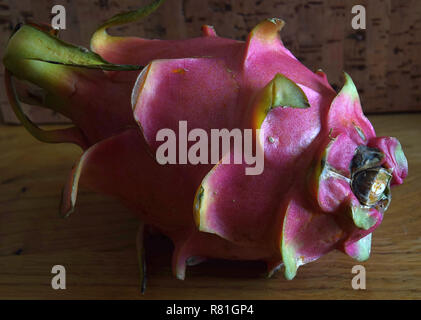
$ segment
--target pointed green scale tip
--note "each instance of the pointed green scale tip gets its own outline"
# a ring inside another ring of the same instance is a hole
[[[197,190],[194,199],[193,209],[194,219],[196,226],[199,230],[204,232],[215,233],[207,224],[208,202],[208,193],[205,189],[207,176],[205,177],[202,183]]]
[[[106,31],[109,28],[113,26],[121,25],[137,21],[147,16],[156,10],[165,0],[156,0],[149,4],[139,9],[121,13],[118,14],[109,19],[97,28],[93,35],[91,39],[91,48],[94,49],[98,45],[105,44],[113,38],[120,38],[118,37],[113,37],[108,35]]]
[[[200,185],[196,192],[194,199],[193,209],[194,215],[194,219],[197,227],[200,229],[201,223],[201,216],[202,202],[204,195],[204,189],[202,185]]]
[[[372,235],[371,233],[352,244],[352,247],[348,253],[350,256],[358,261],[362,262],[367,260],[370,256],[371,250]]]
[[[284,28],[285,23],[282,19],[276,18],[270,18],[272,19],[267,19],[261,22],[256,26],[252,30],[249,35],[249,39],[248,42],[256,38],[262,41],[267,42],[280,41],[279,33]]]
[[[84,163],[85,160],[90,149],[88,151],[84,152],[80,158],[77,164],[75,164],[70,173],[68,180],[63,188],[60,206],[60,215],[65,218],[69,217],[74,211],[77,199],[79,182]]]
[[[217,37],[217,34],[215,29],[214,26],[208,25],[202,25],[201,30],[202,32],[202,36],[209,37]]]
[[[397,144],[395,150],[395,158],[397,163],[399,167],[403,168],[407,168],[408,164],[407,159],[404,153],[401,145],[399,141],[395,140],[397,141]]]
[[[315,73],[319,76],[326,80],[327,82],[327,76],[325,72],[320,68],[316,70]]]
[[[370,214],[370,209],[362,207],[363,206],[357,206],[351,205],[351,213],[354,223],[358,228],[362,229],[367,230],[374,226],[376,222],[376,218],[375,220]]]
[[[285,267],[284,275],[287,280],[292,280],[296,275],[299,265],[296,258],[296,253],[292,245],[288,245],[283,242],[282,247],[282,255],[283,263]]]
[[[284,76],[278,73],[275,77],[273,83],[273,87],[272,92],[273,94],[272,107],[283,106],[288,106],[294,108],[306,108],[310,107],[308,100],[304,92],[296,83]]]
[[[345,80],[344,85],[339,94],[338,95],[344,94],[349,96],[353,101],[358,100],[359,102],[359,95],[356,87],[352,79],[347,72],[343,72],[344,80]]]
[[[356,86],[350,76],[345,72],[343,72],[344,80],[344,85],[332,101],[328,114],[328,125],[334,127],[335,133],[342,130],[343,126],[348,127],[353,127],[358,135],[363,141],[367,140],[363,129],[358,126],[352,119],[355,117],[365,119],[363,122],[368,121],[364,116]]]
[[[287,280],[292,280],[296,275],[298,268],[302,263],[297,259],[297,255],[296,250],[291,240],[287,240],[287,234],[286,230],[287,226],[287,222],[289,218],[289,214],[291,206],[291,202],[287,208],[285,213],[282,230],[281,250],[282,260],[284,267],[284,275]]]
[[[311,107],[303,90],[294,82],[278,72],[273,79],[264,87],[260,95],[258,96],[257,101],[254,107],[254,118],[253,120],[255,129],[260,129],[261,125],[269,112],[273,109],[279,107],[302,108],[300,109]]]

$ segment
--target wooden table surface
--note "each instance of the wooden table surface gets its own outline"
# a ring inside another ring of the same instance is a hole
[[[111,198],[81,190],[77,210],[69,219],[62,219],[57,215],[61,189],[70,169],[80,152],[76,147],[69,145],[47,145],[34,140],[21,126],[0,126],[0,298],[75,299],[99,298],[108,299],[375,299],[421,299],[421,113],[369,116],[378,134],[396,136],[401,142],[409,162],[409,175],[403,185],[393,189],[393,200],[382,224],[374,233],[371,259],[361,264],[366,268],[367,290],[353,290],[351,285],[352,267],[358,263],[340,252],[333,252],[314,262],[301,267],[296,278],[290,282],[284,279],[280,272],[271,279],[263,278],[264,264],[257,262],[242,262],[210,261],[188,269],[185,281],[177,280],[172,276],[170,266],[172,246],[168,240],[155,236],[147,242],[148,287],[144,297],[139,292],[135,239],[138,223],[121,204]],[[67,278],[67,290],[52,290],[51,285],[51,269],[53,265],[65,265]]]

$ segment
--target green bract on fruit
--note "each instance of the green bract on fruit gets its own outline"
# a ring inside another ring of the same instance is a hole
[[[29,24],[21,26],[10,38],[3,61],[6,68],[6,84],[10,102],[18,117],[32,135],[44,142],[70,142],[78,144],[84,151],[71,173],[63,192],[61,211],[66,216],[74,210],[79,183],[94,190],[118,198],[140,218],[143,225],[151,225],[174,241],[173,273],[182,280],[187,266],[209,258],[266,260],[270,275],[283,264],[286,278],[293,279],[299,266],[319,258],[335,248],[360,261],[369,258],[372,233],[380,224],[391,199],[390,187],[402,183],[407,174],[407,162],[398,139],[388,137],[376,137],[373,127],[363,113],[356,88],[349,75],[345,74],[345,84],[338,94],[333,90],[322,71],[312,72],[299,62],[284,46],[278,34],[285,23],[278,19],[264,20],[253,29],[245,42],[218,37],[212,27],[204,25],[201,37],[175,41],[151,40],[110,36],[107,32],[108,27],[139,19],[154,10],[163,1],[156,1],[145,8],[113,17],[95,32],[91,41],[91,51],[65,43],[47,28]],[[253,129],[257,142],[253,147],[264,154],[264,169],[260,174],[248,175],[244,173],[250,165],[245,161],[238,163],[227,161],[235,156],[232,148],[222,154],[217,165],[203,162],[159,165],[154,156],[162,142],[156,139],[158,131],[165,128],[178,132],[179,121],[187,121],[189,128],[198,128],[210,135],[212,129]],[[29,120],[21,110],[19,101],[34,103],[57,111],[72,120],[74,127],[53,131],[44,131]],[[143,264],[142,228],[139,237],[140,260]],[[13,78],[20,78],[20,90],[17,96]],[[35,95],[32,91],[34,85],[38,87]]]

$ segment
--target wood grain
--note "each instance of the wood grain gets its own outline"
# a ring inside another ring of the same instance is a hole
[[[304,0],[284,1],[238,0],[234,1],[222,0],[168,0],[165,4],[149,17],[140,22],[116,28],[112,33],[164,39],[181,39],[200,36],[200,27],[205,24],[214,25],[219,36],[244,40],[252,28],[263,19],[277,17],[284,19],[287,23],[282,33],[282,38],[286,46],[311,70],[323,69],[327,74],[330,82],[336,89],[342,85],[342,71],[346,71],[351,75],[359,90],[365,111],[372,112],[410,111],[421,110],[421,7],[421,0],[361,0],[357,3],[365,6],[367,15],[367,30],[353,30],[351,26],[352,15],[351,10],[355,4],[355,0],[320,0],[316,1]],[[3,49],[15,24],[29,20],[50,23],[52,16],[51,9],[54,4],[61,4],[65,6],[67,14],[67,29],[60,32],[62,38],[73,43],[89,47],[89,40],[96,26],[116,13],[140,7],[150,2],[150,0],[56,0],[0,0],[0,55],[3,56]],[[63,122],[64,118],[50,112],[27,106],[27,113],[37,122]],[[2,87],[0,91],[0,107],[7,122],[17,122],[9,107]],[[0,78],[4,71],[0,70]]]
[[[230,262],[213,260],[188,269],[186,281],[177,280],[172,276],[170,268],[172,246],[168,240],[155,236],[147,241],[148,283],[146,295],[142,296],[139,292],[135,239],[138,223],[117,201],[85,190],[81,191],[76,212],[68,219],[59,218],[57,214],[61,188],[71,167],[81,152],[76,147],[67,145],[47,145],[36,141],[21,127],[0,126],[0,299],[20,298],[57,299],[231,299],[421,299],[421,209],[419,202],[421,195],[421,113],[412,114],[379,115],[370,117],[378,135],[396,136],[401,142],[409,162],[409,175],[402,186],[393,189],[393,200],[382,224],[374,233],[371,259],[363,263],[367,272],[367,290],[354,291],[351,286],[352,268],[357,262],[339,252],[333,252],[314,262],[300,268],[297,277],[291,281],[284,280],[282,273],[278,273],[271,279],[263,278],[264,266],[261,262]],[[57,264],[65,265],[67,272],[67,290],[57,291],[51,288],[51,267]]]

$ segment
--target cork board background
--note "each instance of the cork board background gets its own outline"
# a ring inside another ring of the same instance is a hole
[[[279,17],[287,22],[282,34],[282,38],[286,46],[310,69],[323,69],[334,88],[339,89],[342,84],[342,70],[350,73],[359,90],[365,113],[409,111],[421,111],[421,0],[263,0],[168,0],[160,9],[151,16],[138,23],[116,28],[115,34],[136,35],[149,38],[180,39],[199,36],[201,25],[206,24],[214,25],[219,36],[244,40],[249,32],[257,23],[266,18]],[[11,31],[16,23],[28,20],[47,23],[51,21],[51,8],[56,4],[65,5],[67,16],[67,29],[60,32],[62,39],[88,47],[90,37],[96,26],[116,13],[141,6],[150,2],[149,0],[0,0],[0,31],[1,35],[0,52],[1,57]],[[351,26],[352,15],[351,8],[358,3],[366,8],[367,22],[365,30],[353,30]],[[50,112],[31,107],[27,111],[34,120],[41,123],[62,122],[64,118]],[[3,87],[0,92],[0,105],[5,122],[14,122],[14,116],[10,112]]]

